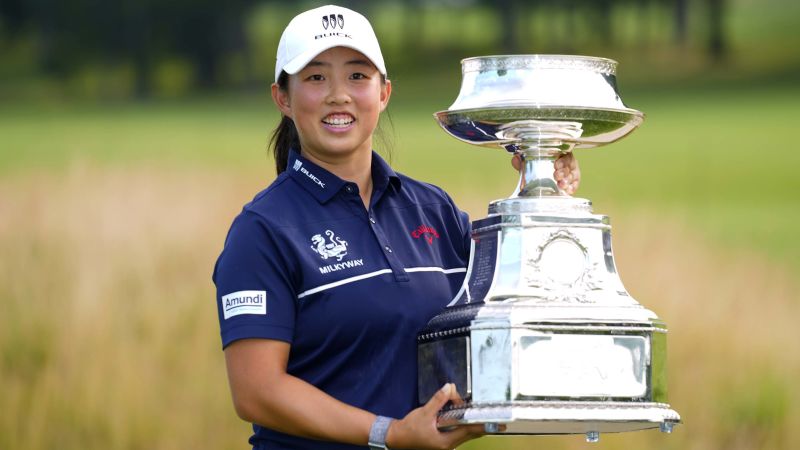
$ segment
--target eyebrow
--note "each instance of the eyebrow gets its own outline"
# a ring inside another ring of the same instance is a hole
[[[360,58],[358,59],[349,60],[344,64],[349,65],[356,65],[363,66],[372,67],[372,63],[365,59]],[[333,65],[328,62],[321,61],[315,60],[311,60],[305,67],[312,67],[325,66],[329,67]]]
[[[348,65],[362,65],[370,67],[374,66],[373,65],[372,63],[365,59],[353,59],[355,60],[351,60],[346,63]]]

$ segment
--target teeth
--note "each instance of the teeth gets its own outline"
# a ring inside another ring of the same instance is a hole
[[[354,121],[353,117],[341,116],[335,117],[328,117],[323,120],[326,124],[340,126],[348,125]]]

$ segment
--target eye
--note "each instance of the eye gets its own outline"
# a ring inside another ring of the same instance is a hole
[[[369,78],[366,74],[358,72],[351,74],[351,79],[358,80],[365,80]]]
[[[306,79],[306,80],[311,81],[322,81],[324,80],[324,76],[320,74],[310,74]]]

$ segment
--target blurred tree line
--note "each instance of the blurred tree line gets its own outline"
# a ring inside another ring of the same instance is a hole
[[[87,66],[101,67],[122,66],[129,68],[130,94],[139,97],[150,96],[158,70],[170,61],[183,61],[182,65],[165,66],[180,74],[183,66],[184,81],[194,89],[211,89],[269,79],[275,48],[282,28],[297,12],[316,5],[312,3],[291,4],[272,0],[229,0],[222,2],[210,0],[0,0],[0,52],[19,42],[28,42],[21,52],[30,60],[28,68],[51,77],[65,78]],[[588,36],[602,45],[615,45],[617,28],[613,19],[615,11],[622,9],[633,11],[641,33],[646,35],[654,15],[669,23],[669,36],[661,38],[674,46],[685,46],[692,29],[689,25],[690,10],[699,14],[702,46],[711,58],[721,59],[726,50],[723,20],[726,0],[647,0],[410,0],[382,1],[352,0],[338,3],[362,12],[373,20],[382,41],[384,28],[395,27],[397,44],[384,49],[388,59],[416,58],[424,60],[443,48],[454,50],[474,47],[477,41],[483,50],[498,53],[529,52],[530,27],[546,28],[547,51],[569,53],[576,47],[576,35]],[[460,23],[467,11],[480,11],[479,23],[466,28]],[[430,34],[440,28],[448,30],[438,34],[437,45],[430,45]],[[554,17],[546,23],[531,24],[531,17]],[[437,14],[434,22],[425,18]],[[270,62],[259,66],[256,61]]]

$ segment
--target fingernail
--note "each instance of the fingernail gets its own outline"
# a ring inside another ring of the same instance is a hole
[[[441,389],[442,392],[446,394],[449,394],[450,390],[450,383],[446,383]]]

